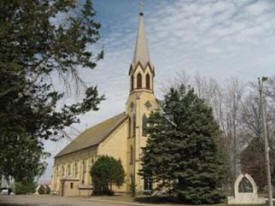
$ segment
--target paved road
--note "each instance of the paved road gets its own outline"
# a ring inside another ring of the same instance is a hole
[[[0,206],[115,206],[122,205],[119,203],[102,202],[86,199],[72,198],[68,198],[56,196],[42,195],[43,196],[29,195],[25,195],[7,196],[1,195],[0,198]]]

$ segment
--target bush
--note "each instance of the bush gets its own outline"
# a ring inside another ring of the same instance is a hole
[[[97,195],[105,194],[106,195],[113,195],[112,185],[114,184],[118,186],[118,187],[122,185],[124,182],[125,173],[120,160],[117,160],[112,157],[106,156],[101,156],[95,163],[92,167],[90,171],[94,188],[94,194]]]
[[[43,195],[41,194],[46,194],[45,187],[43,185],[39,185],[38,188],[38,192],[37,190],[38,194]]]
[[[41,195],[44,194],[50,194],[50,190],[51,191],[49,186],[47,185],[40,185],[37,192],[39,192],[37,193]]]
[[[27,194],[34,193],[37,185],[36,184],[34,181],[23,181],[19,182],[15,182],[15,194]]]
[[[48,185],[44,185],[45,189],[45,194],[50,194],[51,190],[49,186]]]

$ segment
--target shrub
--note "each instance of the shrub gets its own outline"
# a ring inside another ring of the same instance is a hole
[[[39,193],[37,194],[43,195],[41,194],[46,194],[45,187],[42,185],[37,186],[39,187],[37,192]]]
[[[114,184],[119,187],[120,186],[124,183],[124,181],[125,173],[120,160],[117,160],[112,157],[106,156],[101,156],[95,163],[92,167],[90,171],[94,188],[94,194],[99,195],[104,194],[109,195],[113,195],[112,185]]]
[[[23,181],[19,182],[15,182],[15,194],[27,194],[34,193],[36,188],[36,183],[33,181]]]
[[[44,194],[50,194],[50,190],[51,191],[49,186],[47,185],[40,185],[37,192],[39,192],[37,193],[41,195]]]
[[[44,185],[45,189],[45,194],[50,194],[51,190],[49,186],[48,185]]]

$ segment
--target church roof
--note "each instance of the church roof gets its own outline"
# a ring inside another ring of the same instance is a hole
[[[58,153],[55,157],[58,157],[71,153],[90,147],[98,145],[100,143],[112,133],[120,124],[126,120],[128,116],[123,112],[94,126],[89,128],[82,133],[64,148],[62,151]]]
[[[139,61],[143,67],[144,65],[144,67],[149,63],[150,63],[149,51],[147,45],[144,22],[143,13],[140,13],[139,25],[137,34],[135,47],[133,60],[133,64],[136,65],[137,65]]]

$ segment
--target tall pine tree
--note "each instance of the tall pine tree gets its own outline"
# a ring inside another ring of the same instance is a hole
[[[223,177],[223,168],[222,159],[217,146],[217,139],[220,133],[219,127],[214,119],[211,108],[207,106],[208,105],[193,92],[195,91],[182,85],[178,88],[173,88],[165,95],[164,99],[160,104],[160,109],[150,116],[147,127],[148,137],[147,145],[144,149],[144,155],[142,159],[143,169],[139,172],[144,178],[151,176],[158,186],[164,188],[170,188],[175,195],[182,201],[195,204],[208,203],[217,203],[223,199],[223,195],[221,189],[221,185]]]

